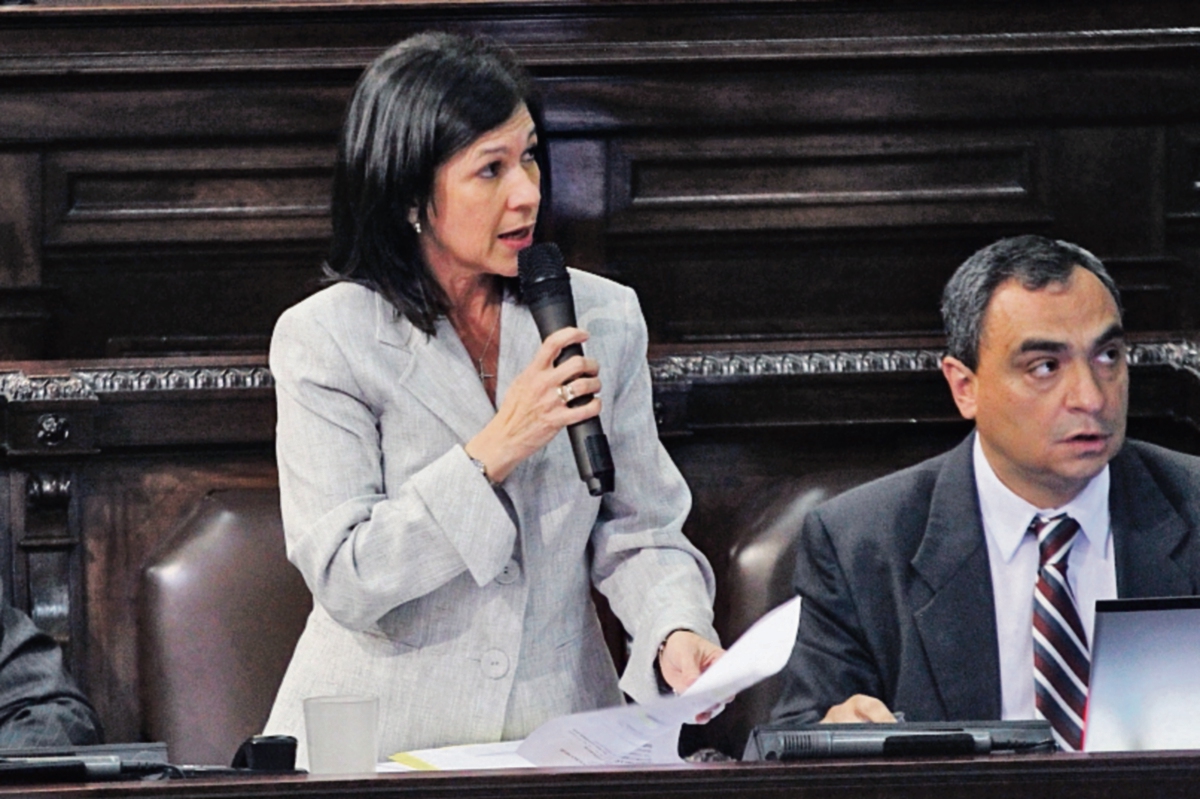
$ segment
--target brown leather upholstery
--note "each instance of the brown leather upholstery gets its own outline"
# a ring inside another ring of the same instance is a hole
[[[170,758],[174,763],[228,765],[241,741],[261,730],[311,606],[311,597],[298,571],[286,560],[277,489],[217,491],[207,497],[142,574],[139,634],[140,672],[144,735],[150,740],[166,740]]]
[[[731,644],[766,612],[795,595],[792,582],[799,532],[805,516],[816,504],[887,472],[882,466],[831,470],[771,481],[745,495],[736,518],[727,563],[723,573],[718,574],[717,626],[723,642]],[[766,721],[781,689],[782,675],[777,675],[740,694],[708,727],[703,736],[706,743],[730,754],[740,756],[750,731],[755,725]]]
[[[298,572],[286,560],[276,489],[223,491],[210,495],[143,575],[141,607],[141,684],[145,733],[149,739],[166,741],[174,763],[228,764],[239,742],[261,729],[311,605],[311,598]],[[720,537],[729,545],[728,553],[708,553],[719,569],[717,623],[723,641],[732,642],[761,615],[792,596],[791,578],[799,529],[805,514],[819,502],[890,470],[882,466],[830,470],[769,480],[737,496],[739,508]],[[778,676],[742,694],[702,734],[703,742],[739,755],[751,728],[767,719],[780,689]]]

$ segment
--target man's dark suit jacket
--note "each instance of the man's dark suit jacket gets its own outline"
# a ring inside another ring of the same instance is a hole
[[[64,670],[60,648],[51,637],[37,628],[27,616],[0,598],[0,749],[79,745],[100,743],[102,735],[100,723],[95,711]]]
[[[803,524],[794,584],[803,601],[796,645],[785,672],[784,691],[772,715],[777,720],[820,721],[829,707],[859,693],[877,697],[912,721],[999,719],[1001,708],[999,662],[991,575],[973,469],[971,436],[948,453],[844,493],[813,510]],[[1137,441],[1128,441],[1111,462],[1110,507],[1119,597],[1195,595],[1200,587],[1200,459]]]

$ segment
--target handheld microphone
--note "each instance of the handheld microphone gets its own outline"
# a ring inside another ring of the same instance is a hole
[[[520,285],[523,297],[530,309],[543,340],[559,329],[576,326],[576,317],[569,277],[559,248],[553,242],[530,246],[518,253]],[[615,472],[608,443],[598,416],[567,427],[580,476],[592,497],[613,491]],[[555,367],[570,357],[584,354],[580,344],[573,344],[564,348],[554,362]],[[588,403],[594,396],[590,394],[574,398],[568,405],[574,407]]]

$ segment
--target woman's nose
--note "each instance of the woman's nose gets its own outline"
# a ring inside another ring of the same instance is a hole
[[[514,208],[521,208],[529,206],[537,207],[540,203],[541,196],[540,187],[540,171],[535,163],[526,168],[514,171],[515,177],[515,184],[512,188],[509,197],[509,205]]]

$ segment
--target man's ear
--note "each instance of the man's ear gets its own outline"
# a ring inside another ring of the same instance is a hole
[[[977,407],[976,402],[977,379],[975,373],[959,360],[951,356],[947,355],[942,358],[941,366],[942,372],[948,384],[954,400],[961,415],[966,419],[971,420],[975,419]]]

